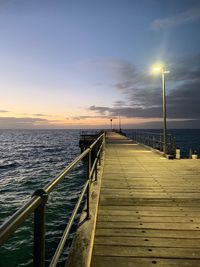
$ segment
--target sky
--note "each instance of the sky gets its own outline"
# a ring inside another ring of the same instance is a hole
[[[166,74],[167,124],[169,128],[200,128],[200,0],[58,0],[0,0],[0,129],[16,129],[95,128],[109,128],[111,118],[114,127],[118,127],[120,117],[123,128],[162,128],[162,89],[161,74],[155,75],[151,72],[151,66],[156,63],[162,63],[170,73]]]

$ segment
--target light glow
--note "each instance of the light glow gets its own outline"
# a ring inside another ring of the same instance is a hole
[[[153,74],[159,74],[157,73],[167,74],[171,72],[169,70],[165,70],[165,69],[164,65],[160,64],[159,64],[152,66],[152,68],[151,69]]]
[[[151,69],[154,74],[161,73],[163,71],[164,67],[165,66],[158,64],[160,65],[156,65],[152,66],[152,68]]]

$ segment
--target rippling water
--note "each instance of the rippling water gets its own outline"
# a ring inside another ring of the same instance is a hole
[[[0,218],[0,224],[20,207],[24,203],[28,200],[35,190],[44,186],[50,181],[81,152],[78,146],[80,131],[76,130],[0,130],[0,149],[1,153],[0,162],[0,205],[1,209]],[[52,257],[60,238],[78,197],[85,179],[83,163],[80,163],[75,170],[70,173],[66,178],[50,195],[47,206],[47,223],[46,246],[46,252],[48,261]],[[33,222],[32,216],[16,232],[0,250],[0,267],[25,266],[32,266]],[[66,257],[66,249],[64,255]]]

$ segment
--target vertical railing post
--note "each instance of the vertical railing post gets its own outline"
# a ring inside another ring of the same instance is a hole
[[[95,181],[97,181],[97,172],[98,174],[97,167],[97,162],[96,160],[95,169]]]
[[[176,152],[176,137],[174,135],[173,140],[173,152],[175,158]]]
[[[98,144],[96,144],[95,147],[95,155],[94,162],[96,162],[95,165],[95,171],[94,169],[95,175],[95,181],[97,181],[97,169],[98,155],[99,149],[98,148]]]
[[[45,215],[46,203],[48,198],[48,194],[43,189],[39,189],[35,191],[33,195],[36,196],[40,196],[41,198],[41,202],[39,206],[36,209],[34,213],[34,239],[33,258],[33,262],[34,260],[33,266],[36,267],[44,267],[45,265],[45,221],[46,213]]]
[[[91,172],[90,174],[91,170],[91,158],[92,150],[90,147],[90,150],[88,154],[88,160],[87,164],[88,162],[87,169],[87,179],[88,179],[92,178],[90,176]]]
[[[160,132],[160,150],[161,152],[163,148],[162,139],[162,134]]]
[[[101,164],[101,150],[98,157],[99,167]],[[98,150],[99,150],[101,145],[100,144],[99,145],[100,141],[98,141]]]
[[[155,148],[155,136],[153,134],[153,148]]]
[[[86,209],[87,215],[87,219],[90,219],[90,184],[91,180],[90,182],[91,165],[91,148],[88,154],[88,158],[87,171],[87,178],[89,181],[87,188],[87,211]]]
[[[86,210],[87,214],[87,217],[86,217],[89,221],[90,217],[90,180],[87,187],[87,212]]]
[[[103,150],[105,151],[106,142],[106,138],[105,133],[104,131],[103,140]]]

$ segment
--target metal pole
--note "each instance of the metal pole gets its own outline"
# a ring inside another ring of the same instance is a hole
[[[87,217],[85,218],[90,219],[90,180],[87,187]]]
[[[160,150],[161,152],[163,148],[162,139],[162,133],[160,133]]]
[[[167,138],[166,131],[167,133],[166,124],[166,99],[165,84],[165,71],[163,67],[162,72],[162,84],[163,100],[163,142],[164,140],[163,145],[163,150],[165,156],[167,153]]]
[[[87,168],[88,166],[87,175],[87,179],[89,179],[89,182],[87,188],[87,192],[86,190],[87,194],[87,219],[90,219],[90,180],[91,164],[91,148],[88,154],[88,164]]]
[[[96,162],[95,167],[95,181],[97,181],[97,168],[98,160],[98,156],[97,156],[99,149],[99,147],[98,142],[95,147],[95,158]]]
[[[153,134],[153,144],[152,145],[154,149],[155,147],[155,136]]]
[[[121,134],[121,117],[119,115],[119,131]]]
[[[97,160],[99,164],[100,167],[101,165],[101,155],[102,151],[101,150],[98,156],[98,160]],[[99,150],[101,145],[101,143],[99,146]]]
[[[97,181],[97,173],[98,175],[97,167],[98,161],[97,159],[95,166],[95,181]]]
[[[41,203],[36,209],[34,213],[34,246],[33,250],[34,262],[34,267],[44,267],[45,265],[45,216],[45,209],[48,196],[46,192],[42,189],[40,189],[35,191],[34,195],[40,196],[42,201],[41,202]]]
[[[173,154],[175,158],[176,155],[176,137],[173,137]]]

